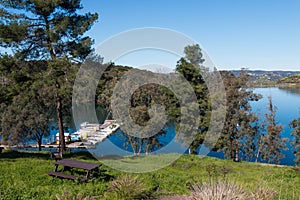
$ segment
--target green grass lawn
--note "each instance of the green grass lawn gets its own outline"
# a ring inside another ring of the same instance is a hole
[[[112,182],[126,176],[138,179],[143,191],[148,194],[156,193],[156,196],[170,194],[190,194],[190,186],[197,183],[207,182],[215,180],[229,181],[241,186],[245,189],[251,191],[255,191],[261,188],[268,188],[276,191],[277,195],[277,199],[284,199],[291,200],[300,198],[300,167],[292,167],[265,166],[255,163],[242,162],[238,163],[227,160],[222,160],[209,157],[202,157],[194,155],[184,155],[170,165],[162,169],[146,173],[135,174],[122,172],[110,168],[106,166],[102,166],[100,175],[91,179],[85,183],[81,183],[76,181],[53,178],[47,175],[47,172],[54,170],[53,160],[49,159],[49,154],[45,153],[33,153],[4,151],[0,155],[0,199],[57,199],[56,196],[62,196],[62,199],[77,199],[85,199],[79,197],[79,194],[84,197],[94,197],[97,199],[118,199],[120,196],[115,192],[111,192],[111,188]],[[114,164],[121,166],[124,163],[138,163],[139,167],[142,165],[146,168],[152,165],[155,161],[170,157],[172,155],[151,156],[148,162],[140,162],[146,158],[141,157],[114,159]],[[65,156],[65,158],[84,160],[97,163],[100,162],[87,153],[73,153]],[[78,175],[82,172],[78,171]],[[109,163],[109,160],[104,161]],[[155,198],[153,196],[148,198]]]

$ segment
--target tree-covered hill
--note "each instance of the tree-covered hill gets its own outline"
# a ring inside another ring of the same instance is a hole
[[[292,76],[285,77],[280,80],[281,83],[285,83],[296,84],[300,84],[300,73]]]

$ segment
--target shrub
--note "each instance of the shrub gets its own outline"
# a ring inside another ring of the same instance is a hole
[[[276,191],[275,191],[271,189],[268,189],[260,188],[256,191],[257,192],[253,194],[253,200],[272,200],[276,199]]]
[[[146,191],[144,185],[139,181],[137,177],[131,177],[126,175],[126,176],[119,177],[111,183],[111,184],[108,191],[111,192],[115,193],[118,199],[124,199],[128,200],[140,198],[146,195]]]
[[[264,189],[262,188],[258,189],[256,193],[252,193],[245,190],[241,187],[235,184],[227,182],[212,182],[210,183],[206,183],[198,185],[193,185],[191,189],[192,189],[192,195],[191,199],[196,200],[272,200],[276,199],[276,193],[274,190],[268,189]]]
[[[211,183],[206,183],[198,185],[193,185],[192,188],[192,199],[195,200],[246,200],[251,199],[251,195],[238,186],[237,185],[226,182],[213,182]]]

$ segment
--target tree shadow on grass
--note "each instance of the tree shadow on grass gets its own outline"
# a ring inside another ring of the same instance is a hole
[[[87,152],[78,152],[74,153],[67,153],[63,155],[63,158],[66,159],[74,159],[89,160],[97,160],[91,153]]]
[[[7,159],[26,158],[32,158],[39,159],[50,160],[50,152],[43,151],[39,152],[33,152],[10,150],[5,150],[0,153],[0,159],[2,158]],[[88,152],[78,152],[74,153],[67,153],[63,155],[63,159],[72,159],[91,160],[97,160]]]
[[[45,159],[45,160],[50,158],[49,156],[50,154],[46,152],[28,152],[20,151],[10,150],[6,150],[1,153],[0,154],[0,159],[3,158],[9,159],[24,158],[30,158]]]

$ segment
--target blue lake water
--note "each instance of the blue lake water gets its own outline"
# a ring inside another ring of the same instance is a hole
[[[278,123],[283,125],[284,129],[282,133],[282,137],[293,139],[290,134],[290,130],[289,125],[290,121],[291,121],[299,116],[300,106],[300,95],[289,91],[277,88],[256,88],[254,92],[262,95],[264,97],[259,101],[250,103],[254,112],[258,112],[261,114],[262,118],[267,111],[268,97],[271,96],[273,100],[273,104],[278,108],[277,113],[276,119]],[[102,156],[112,154],[116,154],[120,156],[128,155],[132,155],[132,150],[123,148],[125,142],[121,131],[119,131],[111,136],[105,141],[97,145],[96,149],[92,150],[92,152],[98,155]],[[176,134],[175,125],[169,124],[166,129],[167,132],[166,135],[160,137],[159,140],[165,145],[169,144],[168,148],[160,148],[163,150],[158,152],[166,153],[171,152],[183,153],[187,153],[186,148],[181,144],[173,140]],[[293,151],[291,148],[290,142],[287,142],[287,146],[290,150],[283,150],[285,158],[281,159],[280,164],[287,165],[294,165],[294,158]],[[223,152],[210,152],[207,156],[212,156],[220,158],[224,158]],[[170,144],[169,143],[170,141],[174,141]]]
[[[273,103],[278,109],[276,119],[278,123],[283,125],[284,129],[281,136],[294,140],[292,136],[291,138],[289,124],[295,118],[299,117],[300,107],[300,94],[294,93],[290,91],[282,89],[276,88],[255,88],[254,92],[262,95],[264,97],[262,99],[256,102],[251,102],[251,105],[254,112],[259,112],[263,116],[267,112],[268,98],[270,96],[272,97]],[[91,149],[91,151],[99,156],[109,155],[113,155],[113,154],[121,156],[128,155],[132,155],[132,149],[126,149],[124,146],[125,141],[121,131],[119,130],[114,134],[110,136],[106,141],[97,144],[96,149]],[[176,133],[174,124],[170,123],[165,127],[166,134],[159,137],[160,142],[164,145],[164,148],[160,148],[159,151],[153,153],[169,153],[173,152],[182,153],[187,153],[186,148],[181,144],[175,140]],[[291,148],[290,142],[287,142],[287,146],[290,150],[285,150],[283,151],[285,158],[281,159],[281,164],[286,165],[294,165],[294,158],[293,151]],[[210,152],[207,156],[212,156],[220,158],[224,158],[223,152]],[[50,137],[44,139],[44,142],[47,143],[56,134],[57,130],[53,130]]]
[[[295,158],[290,143],[294,138],[290,134],[291,128],[290,130],[289,124],[292,120],[299,117],[300,107],[300,94],[283,89],[275,88],[257,88],[253,91],[256,93],[262,94],[263,98],[260,101],[251,103],[254,112],[259,112],[262,116],[267,113],[268,97],[272,97],[273,104],[278,108],[276,118],[277,123],[283,125],[282,137],[290,139],[287,143],[288,150],[283,151],[285,158],[281,159],[281,164],[288,165],[295,165],[294,160]]]

